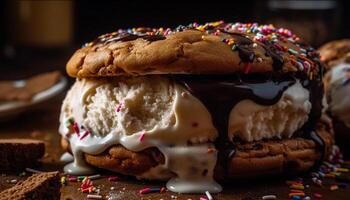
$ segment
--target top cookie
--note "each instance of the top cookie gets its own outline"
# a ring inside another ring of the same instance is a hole
[[[221,21],[200,25],[195,23],[185,26],[180,26],[175,29],[169,29],[136,28],[114,32],[100,36],[94,41],[86,44],[80,49],[76,51],[67,64],[67,71],[70,76],[76,77],[125,76],[133,76],[151,74],[223,74],[239,72],[244,73],[259,73],[272,72],[285,73],[298,71],[307,74],[310,79],[320,71],[319,56],[313,48],[302,43],[300,38],[287,29],[276,28],[271,25],[266,25],[234,23],[226,23]]]

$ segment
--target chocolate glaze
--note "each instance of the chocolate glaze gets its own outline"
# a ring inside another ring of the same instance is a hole
[[[218,129],[219,135],[215,145],[219,151],[219,161],[221,166],[227,167],[228,163],[231,159],[235,152],[235,147],[233,142],[228,139],[228,122],[230,113],[234,106],[241,101],[247,99],[251,100],[261,105],[272,105],[278,102],[285,90],[296,82],[296,76],[288,75],[284,75],[279,77],[269,76],[265,76],[260,74],[242,75],[235,75],[213,75],[209,76],[197,75],[173,75],[172,78],[185,87],[204,104],[211,114],[215,127]],[[324,144],[321,138],[314,132],[315,126],[320,117],[322,108],[321,103],[323,91],[322,84],[319,79],[311,81],[307,80],[305,76],[300,79],[302,84],[310,93],[310,101],[312,104],[308,122],[298,131],[298,136],[313,140],[323,153],[324,149]]]

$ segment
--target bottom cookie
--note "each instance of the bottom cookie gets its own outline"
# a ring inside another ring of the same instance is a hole
[[[235,153],[227,163],[227,167],[222,166],[222,164],[217,164],[215,172],[216,179],[237,178],[242,178],[271,175],[272,174],[295,173],[309,170],[319,161],[321,161],[330,155],[331,148],[334,143],[332,127],[325,122],[319,122],[316,133],[322,140],[324,144],[324,152],[318,148],[313,140],[299,137],[279,140],[269,140],[247,143],[235,143]],[[149,148],[139,152],[134,152],[127,149],[121,145],[114,145],[101,154],[95,155],[85,154],[84,156],[87,163],[95,167],[127,175],[139,176],[148,171],[152,168],[165,163],[165,156],[156,148]],[[62,146],[69,151],[69,145],[67,141],[63,139]]]

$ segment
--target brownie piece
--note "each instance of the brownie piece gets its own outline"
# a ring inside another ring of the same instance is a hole
[[[0,139],[0,170],[21,170],[27,167],[31,167],[36,165],[39,158],[42,158],[45,152],[45,145],[43,141],[30,139]]]
[[[45,200],[56,200],[60,199],[60,186],[61,188],[59,172],[55,171],[56,172],[47,172],[35,174],[31,176],[27,179],[25,181],[19,182],[11,188],[5,190],[0,193],[0,199],[17,200]]]

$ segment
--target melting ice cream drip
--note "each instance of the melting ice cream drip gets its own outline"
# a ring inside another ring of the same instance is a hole
[[[69,140],[73,145],[71,146],[74,157],[74,161],[64,167],[64,171],[69,174],[79,175],[86,174],[92,174],[95,170],[86,164],[83,159],[83,153],[96,154],[101,153],[117,142],[128,148],[134,149],[138,150],[154,146],[158,147],[165,157],[165,163],[162,167],[163,169],[167,169],[176,175],[167,182],[167,188],[173,192],[188,193],[198,193],[208,191],[215,193],[220,192],[222,188],[213,178],[213,172],[215,167],[217,156],[217,152],[209,151],[215,147],[210,144],[205,144],[190,146],[171,146],[160,145],[160,141],[152,140],[154,141],[137,141],[146,133],[142,132],[130,136],[126,136],[118,140],[108,135],[103,138],[90,135],[83,139],[84,143],[78,136],[84,132],[80,132],[79,134],[71,134]]]
[[[167,188],[173,192],[188,193],[198,193],[208,191],[216,193],[221,191],[222,187],[217,183],[213,179],[213,173],[217,158],[217,152],[209,152],[208,149],[213,148],[211,145],[195,145],[197,146],[173,147],[166,147],[160,148],[161,152],[167,156],[166,165],[169,169],[177,174],[177,176],[170,179],[167,183]]]

